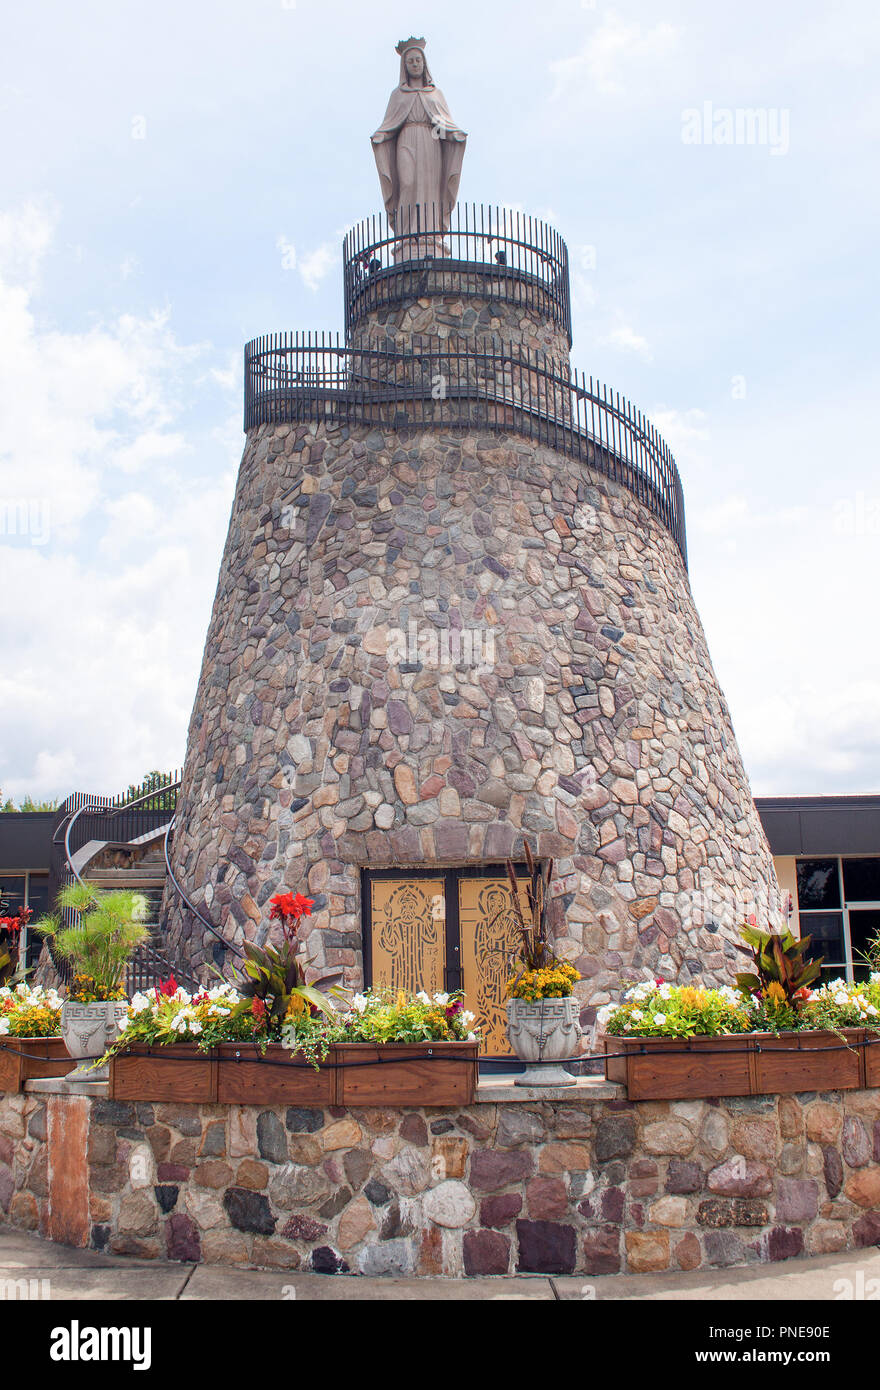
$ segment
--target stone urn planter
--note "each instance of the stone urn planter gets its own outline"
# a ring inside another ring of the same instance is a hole
[[[565,1071],[561,1062],[573,1058],[581,1032],[579,1021],[579,1003],[573,996],[562,998],[549,998],[533,1002],[514,998],[507,1001],[507,1032],[510,1043],[517,1057],[527,1064],[525,1072],[514,1081],[517,1086],[567,1086],[576,1084],[576,1078]],[[554,1062],[561,1064],[556,1066],[545,1064]],[[527,1065],[541,1062],[545,1065]]]
[[[63,1003],[61,1015],[61,1035],[70,1057],[83,1063],[67,1074],[66,1080],[85,1081],[106,1081],[109,1076],[109,1064],[89,1070],[92,1063],[83,1059],[100,1057],[119,1035],[118,1020],[127,1016],[128,1000],[82,1003],[68,1000]]]

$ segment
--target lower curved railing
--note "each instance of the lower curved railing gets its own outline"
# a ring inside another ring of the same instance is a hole
[[[627,489],[669,529],[687,566],[683,491],[673,455],[654,427],[626,398],[580,373],[563,373],[553,358],[523,349],[502,350],[489,343],[467,350],[448,349],[437,339],[413,339],[411,347],[398,351],[344,347],[330,336],[279,334],[255,339],[245,347],[245,431],[266,424],[325,421],[333,424],[378,426],[398,431],[411,429],[476,430],[518,434],[577,459]]]

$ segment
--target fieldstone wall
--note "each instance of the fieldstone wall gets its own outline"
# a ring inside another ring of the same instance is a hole
[[[524,834],[543,856],[554,856],[566,892],[555,904],[559,949],[585,977],[577,989],[587,1024],[625,976],[652,970],[670,979],[730,982],[739,923],[757,896],[759,912],[775,908],[777,891],[772,863],[678,550],[669,532],[629,491],[562,455],[511,436],[334,428],[323,426],[263,426],[251,432],[244,455],[190,729],[173,858],[175,876],[233,939],[257,936],[269,896],[285,887],[316,899],[307,945],[319,968],[342,965],[351,985],[362,983],[360,868],[491,862],[521,854]],[[199,967],[211,948],[170,894],[165,901],[172,947]],[[470,638],[480,662],[443,663],[442,650]],[[393,652],[394,631],[426,639],[425,650]]]
[[[374,1275],[488,1275],[524,1272],[590,1275],[744,1265],[874,1245],[880,1241],[880,1090],[710,1102],[643,1103],[575,1098],[569,1103],[483,1103],[464,1109],[300,1109],[120,1103],[74,1096],[0,1096],[0,1208],[6,1222],[68,1244],[140,1257]]]
[[[455,284],[461,285],[464,273],[456,272],[451,285],[444,287],[442,269],[426,273],[419,297],[406,302],[386,305],[359,316],[352,329],[349,343],[353,348],[395,351],[412,348],[414,340],[429,338],[444,349],[476,350],[482,344],[501,350],[521,348],[545,354],[555,367],[567,373],[569,365],[569,340],[565,329],[539,310],[505,298],[505,282],[498,282],[498,295],[492,295],[492,283],[483,277],[475,278],[472,294],[455,293]]]

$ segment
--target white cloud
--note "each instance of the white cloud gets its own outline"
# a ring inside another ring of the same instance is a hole
[[[225,530],[241,438],[237,374],[227,362],[208,366],[206,345],[181,345],[173,334],[169,311],[96,323],[85,332],[66,332],[40,321],[28,289],[52,240],[29,208],[2,219],[0,298],[0,502],[19,497],[45,500],[52,520],[46,544],[30,544],[27,537],[0,536],[4,599],[0,629],[0,781],[5,795],[63,796],[73,789],[113,792],[133,781],[148,767],[180,764]],[[214,410],[221,388],[221,425],[201,432],[184,422],[192,391],[202,382]]]
[[[681,30],[663,21],[650,27],[635,20],[627,21],[612,11],[603,20],[600,26],[577,54],[551,63],[551,70],[556,80],[554,97],[559,98],[585,88],[608,94],[623,92],[637,73],[651,68],[668,57],[677,47]]]
[[[18,209],[0,214],[0,278],[19,281],[28,289],[34,283],[39,265],[51,241],[52,229],[52,215],[48,209],[29,201]]]
[[[311,291],[316,292],[325,278],[338,264],[339,252],[337,242],[326,242],[313,250],[306,253],[299,259],[298,266],[302,278],[305,284]]]
[[[633,352],[648,361],[652,360],[653,355],[648,341],[643,335],[639,334],[628,324],[619,322],[601,341],[605,344],[625,352]]]

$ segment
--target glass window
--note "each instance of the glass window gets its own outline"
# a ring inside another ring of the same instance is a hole
[[[25,905],[25,875],[1,875],[0,880],[0,903],[3,909],[2,915],[15,916],[19,910]]]
[[[871,941],[880,934],[880,910],[851,910],[849,914],[849,924],[852,953],[854,980],[867,980],[871,968],[863,958],[867,953]]]
[[[832,909],[841,907],[837,858],[830,859],[806,859],[797,861],[797,873],[798,905],[801,910],[818,909]]]
[[[842,913],[805,913],[800,916],[800,933],[802,938],[807,936],[811,938],[807,954],[808,961],[824,958],[822,970],[823,977],[827,975],[838,976],[845,971],[846,963]]]
[[[848,903],[859,902],[880,902],[880,859],[876,858],[859,858],[842,860],[845,897]]]

